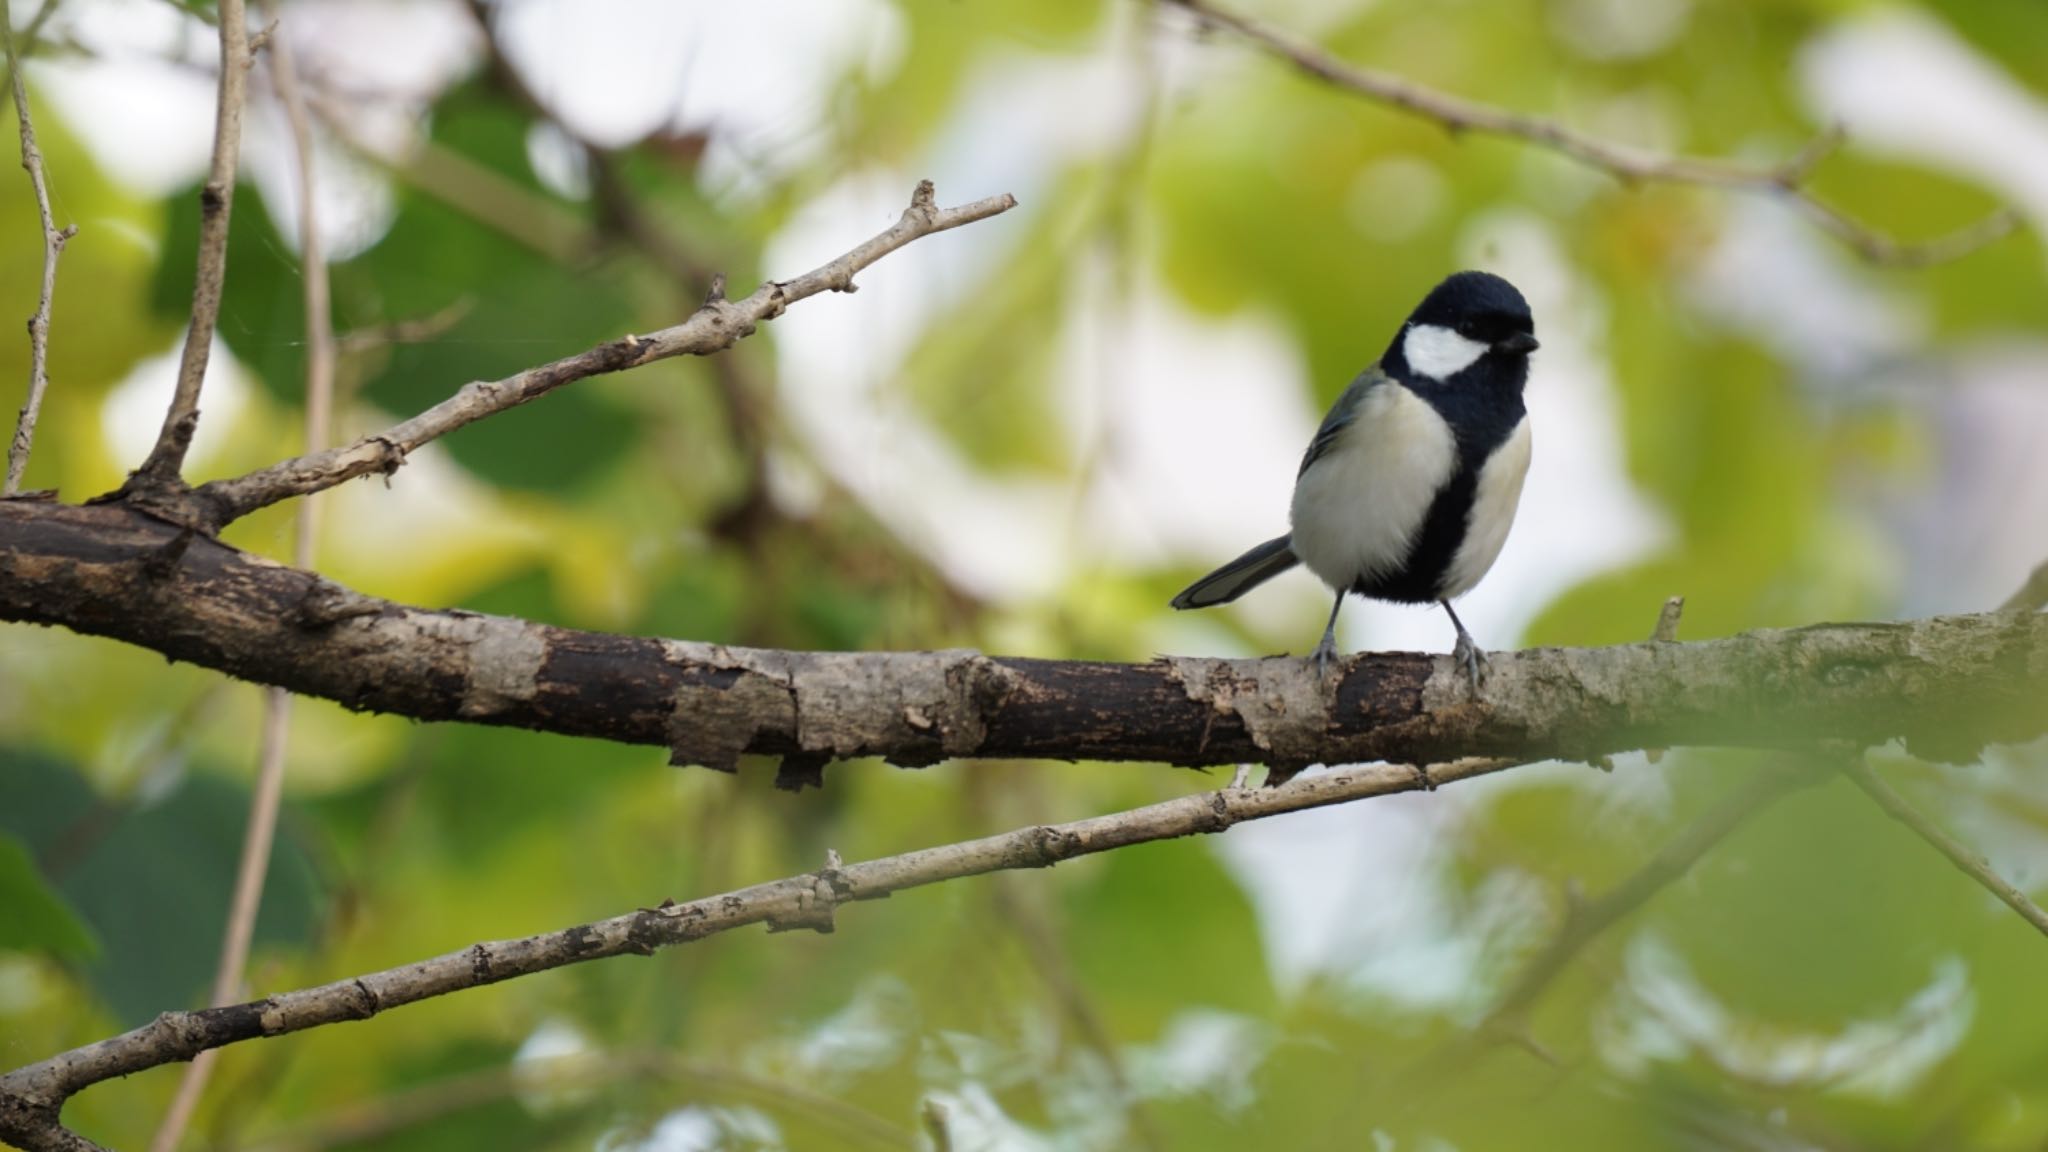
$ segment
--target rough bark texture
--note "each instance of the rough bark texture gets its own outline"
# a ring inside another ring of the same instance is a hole
[[[510,618],[414,608],[365,596],[115,504],[83,507],[19,500],[0,502],[0,619],[63,626],[364,711],[521,727],[669,748],[675,761],[731,770],[742,752],[784,757],[784,784],[814,783],[827,761],[872,756],[915,767],[950,758],[1025,757],[1211,764],[1261,762],[1285,771],[1316,762],[1440,762],[1466,756],[1587,758],[1635,748],[1699,744],[1775,745],[1825,738],[1874,743],[1901,737],[1919,755],[1966,759],[1985,742],[2027,740],[2048,729],[2048,616],[2009,613],[1759,631],[1720,640],[1495,653],[1478,703],[1445,657],[1395,653],[1352,656],[1325,682],[1300,658],[1229,660],[1165,657],[1141,665],[993,658],[964,650],[905,653],[797,653],[575,631]]]

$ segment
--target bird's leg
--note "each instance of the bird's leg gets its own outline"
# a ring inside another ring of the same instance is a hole
[[[1313,655],[1317,668],[1319,678],[1327,674],[1328,663],[1336,656],[1335,625],[1347,591],[1340,588],[1336,594],[1333,607],[1320,642]]]
[[[1468,673],[1474,698],[1478,698],[1480,690],[1480,666],[1485,660],[1485,655],[1468,632],[1447,600],[1439,600],[1441,605],[1449,615],[1457,631],[1457,640],[1452,654],[1454,662],[1464,665]]]

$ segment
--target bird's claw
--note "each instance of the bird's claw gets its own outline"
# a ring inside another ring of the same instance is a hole
[[[1476,700],[1480,694],[1480,670],[1486,659],[1485,653],[1474,643],[1470,635],[1461,630],[1452,654],[1454,664],[1462,665],[1467,672],[1473,696]]]
[[[1330,663],[1336,657],[1335,646],[1332,637],[1326,636],[1313,652],[1312,656],[1319,680],[1327,677]]]

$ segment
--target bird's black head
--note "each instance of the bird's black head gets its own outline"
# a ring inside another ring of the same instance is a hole
[[[1491,383],[1519,391],[1526,379],[1527,355],[1538,347],[1528,305],[1518,290],[1503,278],[1481,271],[1461,271],[1442,281],[1416,308],[1382,360],[1386,370],[1400,378],[1441,383],[1480,365]]]

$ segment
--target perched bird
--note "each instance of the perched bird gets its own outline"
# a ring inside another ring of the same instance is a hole
[[[1498,556],[1509,531],[1530,459],[1530,434],[1523,398],[1531,353],[1538,347],[1530,311],[1522,295],[1504,279],[1482,271],[1463,271],[1444,279],[1416,308],[1381,358],[1358,376],[1332,406],[1303,457],[1293,492],[1289,534],[1259,545],[1189,586],[1171,601],[1180,610],[1226,603],[1301,562],[1337,594],[1315,658],[1321,672],[1335,654],[1335,625],[1346,594],[1402,603],[1440,603],[1458,631],[1454,659],[1467,669],[1476,695],[1482,654],[1449,603],[1477,585]]]

